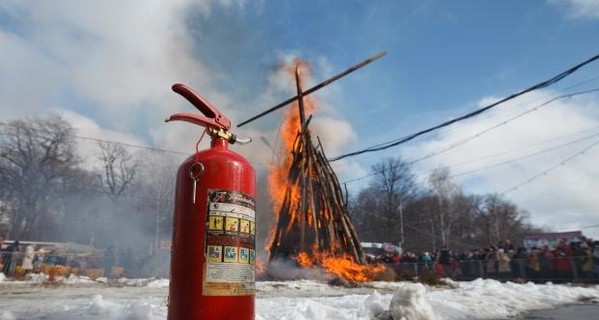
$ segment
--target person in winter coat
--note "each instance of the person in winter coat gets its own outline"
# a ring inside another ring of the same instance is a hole
[[[496,254],[495,258],[497,262],[497,275],[498,279],[502,280],[506,280],[510,278],[511,274],[511,269],[510,262],[511,260],[509,256],[504,250],[503,248],[498,248],[495,252],[496,252]]]
[[[497,276],[497,268],[498,264],[496,250],[497,252],[497,248],[495,246],[491,246],[491,248],[486,251],[484,259],[486,266],[485,270],[486,272],[486,277],[492,278]]]
[[[516,279],[522,279],[526,278],[526,269],[528,261],[529,256],[526,251],[525,247],[519,247],[515,254],[511,255],[511,263],[510,265],[512,273],[512,277]]]
[[[530,272],[532,279],[537,280],[541,278],[542,276],[541,272],[542,268],[541,261],[541,257],[542,253],[541,252],[538,248],[534,247],[533,247],[531,252],[529,256],[529,263],[528,268]]]
[[[561,240],[558,246],[554,251],[555,263],[555,267],[557,274],[558,279],[563,282],[563,281],[567,281],[572,279],[572,263],[573,251],[571,247],[567,244],[565,240]]]
[[[432,258],[431,257],[428,252],[423,252],[425,253],[421,256],[421,260],[424,265],[426,268],[430,268],[432,266],[433,262]]]
[[[555,257],[554,253],[550,250],[548,246],[544,246],[540,256],[539,255],[541,267],[542,277],[543,281],[549,281],[555,279],[557,276],[555,269]]]
[[[33,260],[35,255],[34,251],[34,247],[31,245],[27,245],[25,249],[25,254],[23,258],[22,265],[23,271],[24,269],[25,274],[27,274],[33,270]]]
[[[595,275],[596,277],[599,276],[599,241],[595,241],[593,242],[592,259],[595,266]],[[595,278],[595,280],[598,280],[598,278]]]
[[[586,280],[593,280],[594,276],[594,272],[595,266],[593,260],[593,249],[586,242],[582,242],[580,246],[582,251],[583,257],[581,267],[582,274],[582,278]]]
[[[7,248],[4,252],[3,263],[3,267],[4,265],[2,272],[3,272],[5,276],[11,276],[15,270],[18,257],[19,249],[19,241],[17,240]]]
[[[451,253],[449,249],[448,249],[446,245],[443,245],[438,255],[438,263],[443,267],[445,275],[450,278],[454,277],[453,276],[451,265]]]

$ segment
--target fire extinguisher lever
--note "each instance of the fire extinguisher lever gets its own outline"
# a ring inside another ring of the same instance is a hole
[[[202,126],[215,128],[216,129],[221,129],[228,130],[231,126],[231,121],[220,112],[220,111],[204,98],[187,86],[181,83],[177,83],[172,86],[172,90],[185,98],[201,112],[205,117],[195,115],[188,113],[181,113],[173,115],[168,121],[175,120],[181,120],[191,122]],[[190,117],[190,119],[184,119]]]
[[[165,120],[165,122],[174,121],[176,120],[189,122],[207,128],[209,134],[214,137],[218,137],[226,140],[232,143],[246,144],[252,141],[249,139],[241,139],[228,131],[231,127],[231,121],[225,116],[214,106],[204,98],[189,87],[181,83],[177,83],[172,86],[172,90],[185,98],[201,112],[204,116],[186,112],[176,113]]]

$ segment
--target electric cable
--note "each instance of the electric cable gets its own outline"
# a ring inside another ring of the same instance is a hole
[[[549,105],[553,102],[562,99],[590,93],[599,92],[599,88],[598,88],[566,94],[555,97],[537,106],[527,110],[519,114],[490,127],[460,141],[442,149],[439,149],[429,154],[417,159],[410,161],[409,164],[414,164],[419,162],[449,151],[457,147],[465,144],[470,141],[475,139],[493,130],[503,126],[513,121],[542,108]]]
[[[447,165],[446,167],[451,168],[458,167],[463,165],[488,159],[512,153],[517,151],[529,149],[536,146],[541,145],[547,144],[547,143],[566,139],[573,136],[577,136],[583,133],[599,129],[599,125],[593,127],[582,130],[574,133],[545,140],[528,145],[491,154],[468,160]]]
[[[470,170],[455,174],[451,175],[450,178],[452,178],[470,174],[484,170],[504,165],[521,160],[536,156],[542,154],[557,150],[571,145],[597,137],[599,133],[582,138],[550,148],[541,150],[540,151],[518,157],[507,160],[502,162],[479,168]]]
[[[190,153],[160,148],[134,144],[122,142],[90,137],[71,134],[69,136],[75,139],[82,140],[107,143],[124,146],[130,148],[142,149],[147,150],[153,152],[157,152],[178,155],[188,156],[193,155]],[[250,161],[248,160],[250,163],[259,165],[270,166],[270,164],[264,162]],[[0,121],[0,126],[8,126],[8,124]],[[0,131],[0,135],[11,135]],[[34,136],[40,138],[45,138],[45,136],[39,135]]]
[[[599,126],[595,126],[574,133],[546,140],[522,147],[512,149],[466,161],[446,166],[448,168],[452,168],[466,164],[508,154],[519,150],[528,149],[535,146],[558,140],[562,140],[569,137],[579,135],[582,133],[598,129]],[[563,147],[567,146],[599,136],[599,133],[595,133],[563,144],[558,146],[549,148],[524,155],[517,158],[518,160],[530,157],[541,153],[545,153]],[[366,175],[344,181],[342,184],[348,184],[374,176],[383,171],[376,171],[378,172],[373,172]],[[466,173],[456,174],[451,177],[468,174]],[[475,169],[472,171],[481,171],[483,168]],[[512,159],[505,162],[513,162],[517,160]],[[504,163],[488,166],[493,167]],[[434,170],[428,170],[427,173]]]
[[[597,92],[599,92],[599,88],[596,88],[587,90],[560,95],[548,100],[543,103],[517,115],[507,120],[505,120],[495,125],[490,127],[460,141],[442,149],[437,150],[427,155],[409,162],[407,163],[411,165],[430,158],[437,155],[448,151],[464,144],[492,130],[502,126],[508,123],[546,106],[558,100],[566,98],[570,98],[575,96]],[[362,180],[366,178],[371,177],[378,173],[370,173],[370,174],[344,181],[343,183],[350,183]],[[452,167],[455,165],[451,165],[447,167]]]
[[[402,138],[391,141],[378,147],[371,147],[361,150],[340,155],[329,159],[330,162],[340,160],[349,157],[351,157],[366,153],[384,150],[410,141],[417,137],[437,130],[441,128],[446,127],[455,123],[463,121],[483,113],[503,103],[530,92],[547,87],[556,83],[570,75],[586,65],[593,62],[599,58],[599,53],[589,59],[545,81],[539,83],[521,91],[513,94],[509,96],[480,109],[474,111],[432,127],[425,129]]]
[[[593,76],[595,77],[588,78],[563,88],[559,90],[554,94],[547,94],[533,99],[524,103],[525,104],[530,104],[536,101],[547,98],[551,98],[552,99],[557,97],[557,95],[556,94],[564,92],[571,89],[583,86],[596,81],[599,80],[599,76]],[[366,176],[357,178],[351,180],[361,180],[368,177],[372,176],[373,175],[369,174]],[[347,163],[342,163],[341,166],[344,167],[348,165]],[[375,147],[381,145],[385,145],[382,143],[380,144],[373,146]]]
[[[581,150],[569,157],[563,160],[557,164],[540,173],[535,175],[528,179],[512,187],[507,189],[499,194],[501,196],[513,191],[514,191],[523,186],[530,183],[539,178],[546,175],[552,171],[564,165],[568,162],[578,157],[579,156],[585,154],[589,150],[599,144],[599,140]]]

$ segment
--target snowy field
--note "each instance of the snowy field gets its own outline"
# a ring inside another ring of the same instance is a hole
[[[452,287],[428,287],[418,284],[403,282],[369,282],[358,288],[345,288],[309,280],[278,282],[257,282],[256,311],[258,320],[284,319],[289,320],[322,319],[400,319],[403,315],[407,320],[422,319],[436,320],[445,319],[500,319],[514,316],[529,310],[549,308],[560,305],[583,302],[588,303],[599,303],[599,286],[584,287],[552,284],[537,285],[533,284],[500,283],[496,281],[479,279],[469,282],[452,283]],[[49,284],[44,277],[32,278],[26,281],[9,281],[0,274],[0,320],[33,319],[63,320],[78,319],[151,320],[166,319],[167,309],[168,280],[142,279],[130,279],[108,280],[100,278],[95,281],[82,277],[60,278],[57,284]]]

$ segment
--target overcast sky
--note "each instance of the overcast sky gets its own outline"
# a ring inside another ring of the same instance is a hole
[[[319,106],[312,125],[323,141],[328,157],[346,153],[404,136],[470,112],[551,77],[599,53],[599,0],[493,1],[364,1],[360,0],[328,1],[190,1],[39,1],[7,0],[0,2],[0,119],[6,121],[56,112],[63,114],[78,130],[79,135],[191,153],[200,131],[188,123],[163,123],[164,118],[175,112],[195,110],[169,88],[175,81],[189,84],[220,109],[236,124],[292,96],[294,86],[277,66],[296,57],[312,62],[311,86],[380,51],[388,51],[385,57],[315,93]],[[581,230],[585,233],[599,239],[599,145],[599,94],[587,93],[546,103],[557,96],[599,88],[599,62],[594,62],[557,84],[500,106],[483,115],[385,151],[353,157],[333,163],[341,181],[354,193],[367,183],[370,166],[384,158],[399,156],[414,163],[414,169],[423,182],[432,169],[449,165],[454,180],[468,193],[498,193],[530,212],[530,222],[559,231]],[[255,138],[250,146],[233,147],[252,161],[259,173],[265,171],[273,153],[260,137],[275,145],[282,112],[278,112],[234,131]]]

